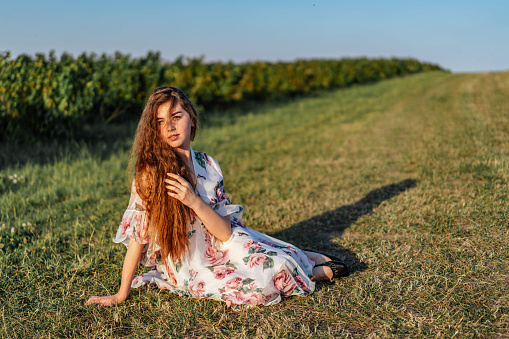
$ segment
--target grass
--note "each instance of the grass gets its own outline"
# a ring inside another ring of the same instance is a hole
[[[193,147],[213,155],[222,165],[226,189],[233,201],[245,205],[244,224],[301,246],[324,250],[344,258],[355,272],[347,279],[319,284],[312,296],[287,298],[275,306],[230,311],[223,303],[183,298],[156,289],[134,289],[126,303],[111,308],[83,307],[88,296],[115,293],[118,287],[125,248],[111,242],[128,200],[128,185],[125,174],[128,158],[129,133],[122,132],[110,151],[106,144],[58,146],[54,157],[30,162],[0,150],[4,164],[0,169],[0,332],[3,337],[281,337],[509,337],[509,207],[509,73],[454,74],[431,72],[328,93],[283,104],[265,104],[231,121],[226,118],[201,131]],[[24,178],[13,183],[15,174]]]

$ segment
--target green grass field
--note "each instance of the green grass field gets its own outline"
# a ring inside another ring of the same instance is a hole
[[[286,298],[279,305],[230,311],[223,303],[178,297],[165,291],[144,288],[133,290],[127,302],[111,308],[83,307],[89,296],[115,293],[118,289],[125,247],[111,242],[129,198],[126,170],[131,139],[125,131],[113,131],[104,143],[63,145],[54,148],[3,145],[0,150],[0,333],[4,337],[316,337],[509,337],[509,73],[452,74],[432,72],[331,92],[290,102],[262,105],[244,114],[212,119],[213,124],[204,127],[192,147],[210,154],[222,165],[226,189],[234,203],[244,204],[244,224],[300,246],[324,250],[344,258],[355,272],[348,278],[318,285],[312,296]]]

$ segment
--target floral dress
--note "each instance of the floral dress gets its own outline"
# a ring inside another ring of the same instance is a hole
[[[176,262],[168,258],[161,258],[160,249],[157,243],[151,243],[147,233],[148,223],[143,204],[133,185],[129,204],[113,242],[128,245],[130,239],[144,245],[141,263],[153,269],[148,272],[134,278],[131,286],[135,288],[145,285],[165,289],[182,296],[221,300],[234,309],[240,305],[271,305],[279,302],[282,296],[300,295],[305,296],[313,292],[315,285],[310,279],[314,264],[301,250],[290,244],[276,239],[244,226],[241,218],[243,206],[232,204],[224,192],[222,172],[218,164],[211,156],[191,150],[192,159],[197,180],[196,193],[221,216],[230,216],[232,231],[231,237],[225,243],[217,239],[207,230],[197,216],[189,226],[188,234],[189,244],[189,251],[184,258]]]

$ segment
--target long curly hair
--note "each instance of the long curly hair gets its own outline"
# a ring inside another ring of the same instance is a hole
[[[196,110],[188,98],[180,89],[169,86],[162,86],[153,90],[149,97],[139,121],[134,140],[129,168],[134,170],[134,183],[137,192],[144,202],[148,217],[148,232],[151,242],[157,242],[161,248],[161,256],[164,261],[169,256],[172,261],[178,261],[189,249],[188,233],[188,226],[191,218],[190,209],[178,200],[168,195],[165,186],[166,173],[173,173],[181,175],[195,188],[196,184],[196,177],[190,168],[177,152],[160,137],[157,122],[157,110],[163,104],[170,103],[170,111],[173,111],[178,104],[188,113],[193,123],[191,131],[191,140],[193,140],[198,126],[198,118]]]

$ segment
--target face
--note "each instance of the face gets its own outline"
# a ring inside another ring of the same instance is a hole
[[[163,141],[177,150],[190,150],[190,143],[191,129],[194,125],[188,113],[182,109],[180,104],[177,104],[170,112],[170,103],[168,102],[159,106],[157,113],[157,121],[159,134]]]

